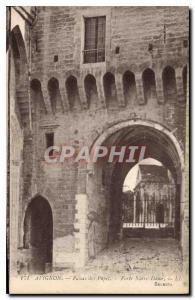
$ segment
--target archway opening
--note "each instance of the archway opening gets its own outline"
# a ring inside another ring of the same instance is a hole
[[[125,100],[126,103],[131,102],[133,103],[136,97],[136,86],[135,77],[134,73],[130,72],[131,71],[126,71],[123,76],[123,88]]]
[[[174,237],[175,235],[174,229],[175,223],[175,185],[173,177],[170,171],[160,162],[151,158],[147,158],[136,164],[127,174],[123,184],[122,213],[122,221],[123,233],[125,236],[134,237],[145,236],[161,238],[164,237]]]
[[[90,74],[88,74],[85,78],[84,82],[85,90],[86,95],[89,107],[97,106],[98,100],[98,95],[97,91],[96,80],[94,76]]]
[[[95,230],[94,247],[97,253],[104,248],[120,239],[123,235],[123,187],[124,181],[128,173],[139,161],[128,162],[124,161],[121,162],[114,160],[110,163],[106,157],[94,165],[94,173],[93,177],[89,177],[88,186],[89,206],[89,210],[95,211],[96,219],[98,222],[94,221]],[[150,126],[136,124],[123,127],[116,126],[116,131],[111,132],[107,137],[101,140],[101,145],[109,148],[114,145],[118,147],[138,145],[146,147],[146,151],[147,157],[154,159],[160,162],[166,172],[171,174],[175,191],[174,200],[174,213],[172,223],[170,230],[163,232],[164,237],[169,237],[175,240],[180,240],[181,224],[180,212],[181,194],[181,161],[176,147],[170,136],[163,131],[154,127]],[[155,215],[159,221],[163,219],[162,206],[157,207],[161,202],[156,199]],[[163,230],[156,232],[156,236],[160,238]],[[166,214],[164,211],[164,219],[168,214],[166,205]],[[167,200],[163,200],[167,203],[171,203]],[[156,169],[156,175],[158,178],[158,173]],[[98,145],[96,141],[94,146]],[[156,215],[158,210],[158,217]],[[165,194],[163,189],[163,195]]]
[[[176,84],[175,71],[173,67],[167,66],[163,71],[162,78],[163,82],[163,86],[164,96],[166,101],[168,100],[172,101],[176,100],[177,93]]]
[[[75,77],[71,75],[71,76],[67,78],[66,83],[66,89],[69,103],[70,107],[70,109],[76,109],[80,108],[80,102],[78,86],[76,77]]]
[[[143,82],[144,93],[145,103],[149,102],[147,101],[153,98],[156,98],[156,88],[155,75],[154,71],[148,68],[144,71],[142,76]]]
[[[38,274],[45,273],[51,270],[52,266],[53,236],[53,221],[51,208],[47,200],[40,196],[38,196],[32,200],[28,206],[25,216],[24,223],[24,236],[23,240],[24,244],[24,248],[28,250],[30,258],[28,265],[29,273],[40,273]]]
[[[113,74],[109,72],[105,74],[103,78],[104,91],[107,105],[109,107],[115,107],[117,103],[117,93],[116,89],[115,78]]]

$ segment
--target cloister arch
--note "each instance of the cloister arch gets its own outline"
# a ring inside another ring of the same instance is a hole
[[[135,121],[126,121],[115,125],[109,128],[97,138],[93,145],[93,148],[99,145],[111,146],[114,145],[120,146],[125,145],[142,145],[146,146],[148,156],[162,162],[162,164],[170,170],[174,180],[176,188],[175,205],[175,213],[176,215],[174,229],[174,238],[181,239],[181,208],[182,196],[181,191],[183,180],[183,167],[184,169],[183,153],[178,142],[173,134],[162,126],[153,122]],[[123,183],[126,176],[129,171],[137,162],[131,163],[120,163],[116,161],[109,164],[106,160],[102,160],[94,164],[90,163],[88,168],[92,170],[93,176],[89,176],[88,181],[88,186],[87,191],[89,199],[89,206],[91,210],[96,212],[99,217],[99,222],[97,222],[95,231],[98,238],[94,238],[94,241],[98,239],[97,252],[108,245],[108,243],[116,240],[121,232],[121,198]]]

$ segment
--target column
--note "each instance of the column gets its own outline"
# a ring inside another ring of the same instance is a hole
[[[143,210],[142,215],[142,221],[144,224],[144,228],[145,226],[145,194],[143,191],[143,208],[142,212]]]
[[[106,101],[105,97],[103,84],[103,80],[101,76],[98,76],[96,79],[96,83],[98,95],[99,99],[101,103],[102,108],[106,108]]]
[[[156,71],[156,85],[157,99],[159,104],[165,103],[164,102],[164,97],[163,84],[162,77],[162,73],[158,71],[157,73]]]
[[[134,193],[134,205],[133,218],[133,222],[135,225],[136,221],[136,196]]]
[[[123,81],[122,74],[118,73],[115,76],[115,81],[117,92],[117,98],[119,107],[125,107],[125,100],[123,90]]]
[[[48,113],[52,113],[51,102],[50,103],[50,98],[47,86],[47,83],[45,82],[43,82],[42,86],[42,90],[43,98],[47,112]]]
[[[60,79],[59,82],[59,88],[62,100],[62,104],[64,109],[64,111],[68,111],[70,108],[70,107],[67,94],[65,87],[65,84],[64,79]]]
[[[84,79],[80,78],[77,80],[79,93],[81,104],[83,109],[87,109],[88,107],[88,103],[85,91],[84,84]]]
[[[142,74],[140,73],[135,73],[136,88],[138,103],[141,105],[145,104],[144,92],[143,85]]]

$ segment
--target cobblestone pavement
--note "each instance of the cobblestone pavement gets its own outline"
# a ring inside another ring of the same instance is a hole
[[[53,283],[57,280],[63,284],[63,279],[68,292],[73,286],[73,291],[83,289],[88,292],[97,293],[101,292],[107,286],[110,293],[123,293],[123,289],[129,293],[153,293],[155,288],[156,293],[179,293],[187,290],[188,284],[188,280],[182,269],[182,261],[178,242],[172,239],[145,239],[128,238],[124,240],[115,242],[99,254],[96,259],[91,259],[84,268],[76,269],[65,268],[54,272],[40,275],[35,275],[35,280],[54,280]]]
[[[97,255],[95,259],[91,259],[84,268],[77,269],[66,268],[46,274],[38,275],[34,275],[34,280],[49,280],[54,286],[57,280],[62,287],[63,285],[68,293],[82,290],[88,293],[101,293],[104,289],[108,288],[109,293],[138,293],[155,293],[159,294],[188,292],[188,277],[182,269],[182,260],[178,241],[171,239],[128,238],[114,243]]]
[[[106,249],[99,254],[96,259],[90,261],[85,268],[87,272],[87,270],[100,271],[106,271],[109,273],[121,273],[131,271],[134,273],[154,273],[154,270],[156,273],[163,272],[168,273],[172,272],[177,273],[182,271],[182,262],[181,255],[179,249],[179,244],[176,240],[172,239],[146,239],[148,238],[140,239],[132,238],[128,238],[122,241],[117,242],[112,245],[107,249]]]
[[[132,275],[147,276],[148,277],[154,276],[181,275],[182,269],[182,260],[179,248],[179,242],[173,239],[130,238],[125,239],[114,243],[97,255],[96,259],[91,259],[84,268],[77,270],[66,269],[60,272],[54,272],[50,274],[64,274],[72,276],[78,274],[81,276],[107,276],[111,275],[117,277],[123,275],[127,276]]]

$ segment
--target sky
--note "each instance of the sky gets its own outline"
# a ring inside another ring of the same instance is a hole
[[[141,162],[137,164],[130,170],[125,179],[123,186],[123,191],[131,190],[131,192],[134,188],[136,183],[136,179],[138,170],[138,166],[142,164],[148,164],[157,165],[161,166],[162,164],[158,161],[152,158],[148,158],[141,161]]]

